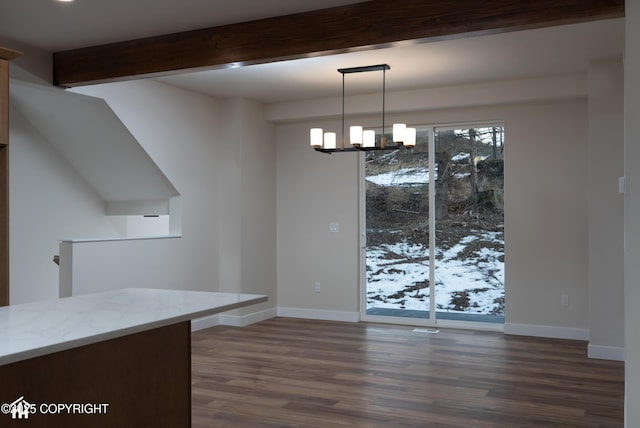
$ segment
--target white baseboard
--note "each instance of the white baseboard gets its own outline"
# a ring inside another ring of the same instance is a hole
[[[535,325],[523,324],[505,323],[504,328],[504,333],[511,335],[534,336],[538,337],[555,338],[562,339],[581,340],[588,341],[590,336],[589,329],[552,326]]]
[[[219,315],[220,319],[220,324],[225,325],[237,327],[242,327],[250,325],[254,323],[262,321],[273,318],[277,316],[278,312],[277,308],[271,308],[256,312],[241,316],[231,315],[223,313]]]
[[[277,315],[283,317],[312,319],[332,321],[355,322],[360,322],[360,314],[357,312],[337,311],[296,308],[279,307],[277,311]]]
[[[214,315],[208,316],[200,318],[194,319],[191,322],[191,332],[201,330],[219,325],[220,325],[220,317],[219,313]]]
[[[625,361],[625,351],[624,347],[617,347],[596,345],[588,344],[588,357],[592,359],[598,359],[618,361]]]
[[[276,317],[278,312],[276,307],[241,316],[232,315],[223,313],[195,319],[191,321],[191,331],[196,331],[220,325],[225,325],[237,327],[242,327],[250,325],[254,323]]]
[[[360,316],[358,312],[319,310],[300,308],[271,308],[262,311],[240,316],[223,313],[195,319],[191,321],[191,330],[196,331],[220,325],[225,325],[237,327],[242,327],[278,316],[293,318],[301,318],[333,321],[356,322],[360,321]]]

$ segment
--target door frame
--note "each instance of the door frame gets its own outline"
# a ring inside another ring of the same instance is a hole
[[[359,290],[360,320],[366,322],[384,323],[417,326],[455,328],[504,332],[504,324],[500,323],[438,319],[436,314],[435,295],[435,269],[430,265],[429,274],[430,293],[429,300],[429,318],[427,319],[367,314],[366,252],[366,190],[365,181],[366,177],[365,158],[365,153],[361,151],[358,155],[358,202],[359,210],[358,214],[359,258],[358,274],[359,280]],[[463,128],[472,127],[480,127],[497,124],[502,121],[491,121],[489,122],[465,122],[449,124],[427,125],[417,125],[421,128],[427,129],[429,134],[428,161],[428,171],[435,171],[435,140],[436,130],[457,127]],[[429,261],[435,260],[436,237],[435,230],[435,222],[430,220],[435,218],[435,180],[429,179],[429,211],[428,215],[429,233]]]

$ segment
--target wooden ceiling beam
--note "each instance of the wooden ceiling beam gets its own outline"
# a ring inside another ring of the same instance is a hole
[[[401,42],[424,42],[598,20],[624,17],[624,0],[530,0],[524,1],[502,0],[372,0],[366,2],[302,13],[228,25],[58,52],[53,55],[54,69],[53,84],[65,87],[171,74],[186,70],[208,69],[270,62],[391,46]]]

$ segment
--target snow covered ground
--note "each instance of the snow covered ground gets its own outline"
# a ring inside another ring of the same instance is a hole
[[[503,252],[496,248],[504,242],[497,232],[480,232],[462,238],[458,244],[447,250],[436,248],[435,255],[435,299],[436,309],[440,311],[451,311],[481,314],[502,314],[504,302],[504,264]],[[429,250],[425,246],[399,242],[392,245],[388,244],[367,248],[366,264],[367,268],[367,307],[424,310],[428,310],[429,300]],[[473,251],[464,250],[470,245],[474,243]],[[492,242],[490,246],[482,246],[481,242]]]
[[[383,186],[410,186],[428,184],[429,180],[429,173],[427,168],[405,168],[367,177],[367,180],[376,184]]]
[[[437,311],[449,311],[479,314],[504,314],[504,233],[478,230],[470,230],[448,249],[435,248],[435,302]],[[429,310],[429,249],[424,245],[408,243],[398,235],[398,242],[367,247],[366,259],[367,279],[367,307],[421,310]],[[414,186],[427,184],[429,180],[429,172],[427,168],[404,168],[367,177],[367,180],[382,186]],[[463,161],[469,154],[460,154],[453,157],[452,161]]]

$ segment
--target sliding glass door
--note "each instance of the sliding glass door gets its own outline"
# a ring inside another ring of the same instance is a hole
[[[385,318],[385,322],[396,317],[401,322],[408,322],[407,318],[415,319],[416,323],[433,324],[438,320],[470,321],[504,323],[504,131],[501,125],[451,127],[427,128],[418,131],[418,143],[415,149],[365,153],[363,170],[364,216],[363,257],[364,273],[363,302],[365,319]]]
[[[366,314],[371,315],[424,318],[429,318],[430,297],[429,280],[430,275],[429,238],[429,181],[432,175],[429,169],[429,130],[417,131],[417,141],[414,150],[401,150],[366,152],[364,163],[365,177],[364,181],[365,193],[366,233],[365,260]]]

